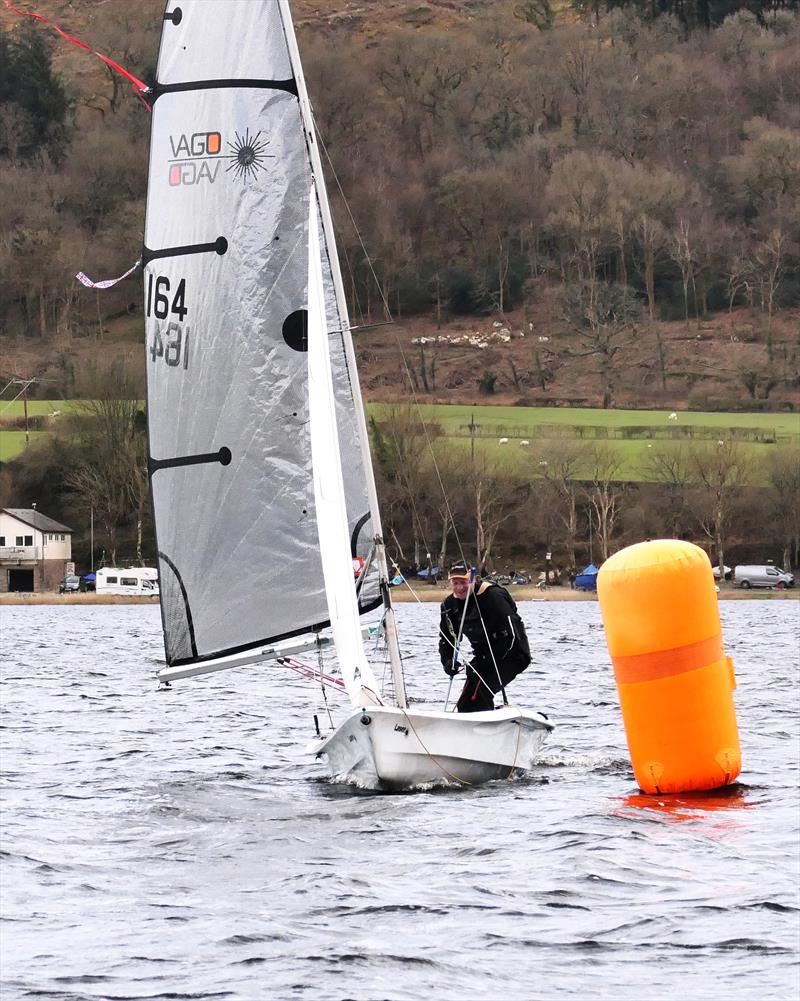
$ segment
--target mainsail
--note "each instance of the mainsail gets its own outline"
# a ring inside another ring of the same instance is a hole
[[[308,213],[317,220],[321,274],[352,555],[371,556],[374,530],[357,387],[345,306],[334,278],[335,253],[321,209],[309,201],[316,158],[314,130],[300,108],[301,73],[286,4],[272,0],[168,0],[153,96],[153,115],[144,260],[150,470],[160,570],[161,602],[168,665],[211,659],[319,628],[328,621],[314,494],[309,433],[308,358]],[[361,609],[379,604],[374,573],[361,587]]]

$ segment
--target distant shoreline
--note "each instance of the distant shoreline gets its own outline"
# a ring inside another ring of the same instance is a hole
[[[0,606],[37,605],[91,605],[132,604],[159,605],[159,598],[146,596],[104,595],[88,592],[65,594],[48,593],[42,594],[16,593],[0,593]],[[574,591],[558,585],[545,590],[529,586],[511,587],[509,589],[516,601],[597,601],[597,593]],[[718,594],[719,600],[785,600],[800,599],[800,588],[781,590],[725,588]],[[448,589],[424,584],[412,593],[408,588],[392,588],[392,598],[394,603],[421,602],[440,602],[450,593]]]

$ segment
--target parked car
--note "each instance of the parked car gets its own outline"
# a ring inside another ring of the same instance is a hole
[[[68,575],[59,583],[58,592],[60,594],[71,592],[78,592],[83,590],[80,576],[76,575]]]
[[[764,588],[792,588],[795,582],[793,574],[773,565],[739,565],[734,568],[734,581],[736,586],[744,589],[757,587]]]
[[[730,581],[732,576],[732,568],[728,567],[727,565],[723,565],[724,579]],[[720,580],[720,568],[721,567],[717,566],[712,567],[712,572],[715,580]]]

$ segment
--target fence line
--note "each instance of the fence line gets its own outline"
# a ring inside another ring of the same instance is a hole
[[[775,428],[682,426],[678,427],[634,426],[611,427],[592,425],[543,424],[527,426],[495,424],[491,425],[460,425],[454,433],[443,428],[443,434],[450,437],[505,438],[512,439],[551,438],[587,440],[717,440],[722,436],[729,440],[773,444],[780,440],[791,440],[793,436],[787,433],[779,434]]]

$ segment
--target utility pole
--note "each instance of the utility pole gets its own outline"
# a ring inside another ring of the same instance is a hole
[[[477,426],[474,421],[474,411],[471,415],[470,425],[468,425],[471,441],[471,462],[474,470],[475,437]]]
[[[30,442],[29,418],[28,403],[28,391],[30,386],[34,384],[38,384],[44,381],[53,381],[51,380],[43,380],[35,377],[27,378],[23,378],[16,375],[2,377],[8,379],[4,389],[11,385],[20,385],[22,388],[12,400],[8,401],[7,407],[21,396],[23,401],[24,413],[25,435],[26,447]]]

